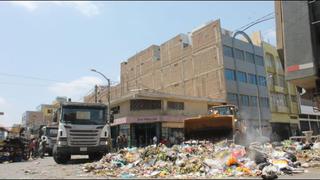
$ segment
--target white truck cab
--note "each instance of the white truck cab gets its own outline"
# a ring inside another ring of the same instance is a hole
[[[57,142],[54,146],[53,151],[53,157],[56,163],[61,164],[65,163],[71,159],[71,155],[89,155],[90,160],[97,160],[101,159],[103,155],[107,153],[110,149],[109,139],[111,136],[110,131],[110,127],[107,123],[106,118],[107,120],[106,110],[107,106],[103,104],[99,103],[88,103],[70,102],[62,103],[56,112],[54,118],[58,123],[58,127]]]

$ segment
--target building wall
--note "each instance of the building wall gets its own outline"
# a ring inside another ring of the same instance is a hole
[[[113,107],[118,106],[120,106],[120,113],[115,115],[114,116],[115,119],[128,116],[142,116],[163,115],[168,115],[177,116],[181,115],[186,116],[195,116],[207,114],[208,107],[208,103],[204,101],[191,101],[181,100],[166,98],[165,99],[161,98],[155,98],[152,100],[161,100],[162,106],[161,104],[161,109],[157,110],[145,110],[131,111],[130,108],[130,100],[116,104],[113,104]],[[167,103],[168,101],[177,102],[183,102],[184,104],[184,110],[174,110],[167,108]]]
[[[203,25],[187,34],[180,34],[165,42],[159,46],[153,45],[145,49],[121,63],[121,83],[111,90],[111,99],[116,99],[119,97],[124,96],[134,91],[148,89],[154,92],[158,92],[195,97],[203,97],[227,100],[227,92],[238,93],[244,95],[253,95],[257,94],[257,86],[246,83],[238,83],[239,89],[237,89],[237,82],[226,81],[225,70],[227,68],[235,69],[233,58],[226,57],[223,53],[223,45],[231,46],[232,41],[232,37],[225,34],[220,25],[220,21],[216,20]],[[236,60],[237,69],[249,73],[259,75],[265,77],[266,75],[264,67],[243,61],[243,62]],[[240,111],[243,118],[252,121],[256,126],[258,123],[258,108],[251,106],[242,106],[240,101]],[[267,125],[271,116],[269,107],[261,106],[261,114],[263,125]],[[235,48],[239,48],[245,52],[252,52],[251,46],[245,41],[235,40]],[[268,98],[268,90],[264,87],[259,87],[260,97]],[[263,51],[261,47],[255,47],[255,54],[263,57]],[[93,94],[85,97],[85,102],[93,102],[94,98],[92,98]],[[207,111],[207,106],[200,111]],[[102,101],[106,102],[107,98]],[[101,96],[106,98],[106,95]]]
[[[259,89],[259,98],[269,98],[268,91],[266,86],[257,85],[249,82],[249,74],[266,78],[266,72],[264,66],[258,65],[254,61],[250,62],[248,59],[247,53],[255,54],[256,56],[263,57],[263,51],[261,47],[255,46],[254,47],[255,52],[253,52],[252,46],[247,42],[243,40],[234,39],[234,48],[242,51],[243,55],[242,59],[236,56],[235,53],[228,53],[224,52],[224,64],[225,70],[231,70],[235,73],[235,77],[233,80],[227,78],[226,86],[227,88],[227,93],[231,93],[240,99],[231,100],[232,97],[228,98],[228,102],[233,104],[237,104],[240,110],[240,114],[243,119],[248,120],[248,124],[256,127],[259,125],[258,116],[259,118],[258,104],[259,102],[257,98],[257,104],[252,104],[250,96],[258,97],[258,87]],[[261,124],[267,126],[271,117],[270,110],[268,106],[264,106],[260,101],[261,117]],[[224,47],[232,50],[232,36],[225,31],[222,35],[222,40]],[[246,73],[246,81],[244,82],[239,80],[237,73],[239,71]],[[241,96],[248,96],[249,104],[242,102]],[[230,94],[227,95],[230,96]]]
[[[296,126],[290,129],[295,129],[299,122],[298,115],[300,111],[299,104],[299,97],[295,86],[292,84],[286,81],[286,79],[282,64],[281,63],[278,52],[275,46],[274,46],[269,43],[263,41],[260,32],[255,32],[252,36],[253,42],[257,45],[262,45],[264,52],[265,68],[267,72],[267,76],[269,96],[270,108],[272,114],[271,123],[279,123],[286,124],[289,126]],[[291,133],[294,134],[294,132]]]
[[[218,20],[204,25],[188,34],[180,34],[165,42],[159,46],[153,45],[140,52],[121,63],[121,79],[120,84],[112,88],[111,93],[111,99],[115,99],[138,89],[149,89],[154,91],[180,95],[225,99],[226,95],[223,65],[223,60],[221,42],[221,32],[220,21]],[[84,98],[86,102],[92,102],[94,93]]]
[[[43,113],[38,111],[27,111],[23,114],[23,118],[22,122],[23,122],[22,126],[25,127],[29,128],[33,130],[37,130],[41,127],[40,126],[45,124]]]

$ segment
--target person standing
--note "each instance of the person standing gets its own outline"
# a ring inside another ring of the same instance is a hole
[[[123,148],[126,148],[128,145],[128,140],[125,134],[123,134],[122,142],[123,144]]]
[[[154,136],[153,139],[153,144],[157,145],[157,142],[158,140],[156,136]]]
[[[121,137],[119,134],[116,139],[116,144],[117,150],[120,150],[121,148]]]

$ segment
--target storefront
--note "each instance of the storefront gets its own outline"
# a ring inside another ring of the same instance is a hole
[[[115,144],[117,136],[125,134],[128,139],[128,144],[130,147],[143,146],[149,145],[153,143],[153,137],[156,136],[158,140],[158,142],[164,137],[168,139],[173,136],[176,140],[183,137],[183,120],[187,117],[183,116],[141,116],[139,117],[126,117],[120,118],[115,120],[111,128],[111,132],[114,145]]]

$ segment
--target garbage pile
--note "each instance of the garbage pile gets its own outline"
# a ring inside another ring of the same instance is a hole
[[[27,146],[27,142],[25,139],[21,138],[9,138],[9,139],[1,141],[0,142],[0,163],[9,162],[20,162],[28,159]]]
[[[128,148],[120,150],[116,153],[110,153],[104,156],[100,161],[86,164],[82,166],[83,172],[92,173],[99,176],[123,178],[212,178],[235,177],[261,177],[265,179],[274,179],[281,175],[299,173],[303,173],[305,168],[320,166],[320,148],[312,148],[303,150],[300,145],[290,141],[286,141],[276,144],[264,143],[266,144],[256,143],[252,143],[247,147],[239,145],[231,144],[226,141],[221,141],[217,143],[206,142],[196,143],[196,141],[191,141],[194,143],[188,144],[175,145],[169,148],[162,144],[148,146],[144,148]]]

